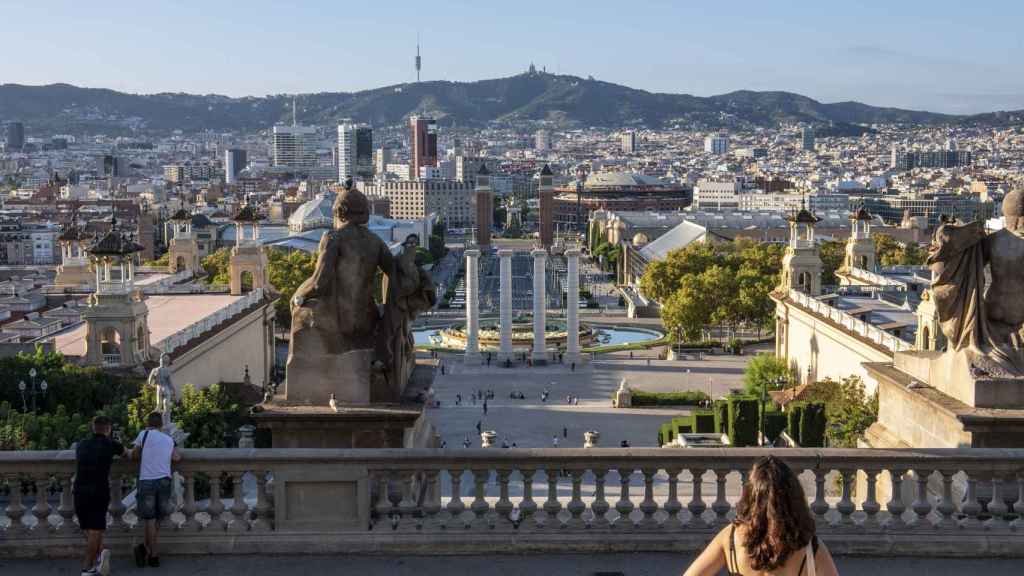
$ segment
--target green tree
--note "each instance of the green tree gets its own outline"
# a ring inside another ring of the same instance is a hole
[[[189,447],[206,448],[225,447],[225,433],[234,432],[241,423],[240,408],[219,383],[200,390],[189,384],[184,387],[173,414],[173,418],[180,429],[189,432],[188,443]]]
[[[744,372],[744,385],[747,393],[753,395],[760,395],[763,386],[767,386],[767,390],[779,390],[795,381],[795,376],[785,360],[772,354],[758,354],[749,361]]]
[[[923,265],[927,257],[927,252],[915,243],[902,243],[885,234],[875,234],[873,237],[878,261],[881,266],[912,265]]]
[[[206,274],[206,282],[210,284],[225,285],[230,284],[230,275],[229,271],[230,257],[230,249],[226,248],[222,248],[209,255],[202,259],[201,265]]]
[[[289,328],[291,319],[290,302],[299,285],[312,275],[315,269],[317,255],[298,250],[288,252],[283,250],[271,248],[267,250],[268,262],[268,273],[270,282],[281,296],[275,302],[275,320],[281,327]]]
[[[663,324],[670,334],[676,335],[677,339],[681,341],[695,341],[701,338],[701,330],[710,323],[712,310],[708,298],[708,294],[704,287],[704,282],[700,275],[688,275],[681,278],[679,287],[661,304],[661,315]]]
[[[170,265],[170,252],[166,252],[158,258],[154,260],[143,263],[148,266],[161,267]]]
[[[446,255],[447,249],[445,245],[445,234],[446,230],[443,222],[436,222],[433,226],[430,237],[428,240],[428,248],[435,261],[438,261]]]
[[[835,241],[824,241],[819,244],[819,252],[822,263],[821,281],[822,285],[836,284],[836,273],[842,265],[845,255],[845,246],[843,242]]]
[[[868,396],[862,380],[855,375],[840,380],[826,379],[811,384],[803,394],[802,399],[812,402],[820,402],[824,404],[831,445],[835,447],[856,447],[858,439],[862,437],[868,427],[878,419],[878,394]]]

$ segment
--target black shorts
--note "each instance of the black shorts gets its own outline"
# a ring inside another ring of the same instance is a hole
[[[87,490],[76,491],[74,495],[74,510],[81,530],[106,530],[107,513],[110,499],[109,490]]]

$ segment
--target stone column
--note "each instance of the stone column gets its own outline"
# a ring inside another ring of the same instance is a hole
[[[566,304],[567,337],[565,363],[574,363],[579,364],[581,360],[579,336],[579,262],[580,250],[576,248],[570,248],[564,252],[567,259]]]
[[[466,260],[465,277],[466,301],[466,325],[465,329],[466,339],[464,362],[468,365],[479,365],[481,361],[481,355],[479,349],[479,297],[478,274],[478,259],[481,251],[475,249],[469,249],[465,251]]]
[[[539,247],[531,252],[534,262],[533,293],[533,330],[534,334],[532,358],[534,364],[543,364],[547,361],[545,336],[546,318],[546,296],[545,267],[547,251]]]
[[[500,348],[498,356],[499,364],[513,358],[512,335],[513,331],[512,298],[512,261],[513,251],[509,249],[501,249],[497,252],[500,259]]]

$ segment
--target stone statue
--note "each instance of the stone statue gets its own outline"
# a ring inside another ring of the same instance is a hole
[[[932,293],[943,332],[947,337],[950,351],[965,355],[972,375],[1000,378],[1024,378],[1024,341],[1021,330],[1024,325],[1024,301],[1020,297],[1024,284],[1024,197],[1024,189],[1018,188],[1006,195],[1003,204],[1005,228],[988,235],[981,221],[964,224],[946,220],[935,231],[929,253],[928,263],[932,272]],[[986,265],[991,279],[986,289]]]
[[[176,395],[172,379],[170,366],[171,364],[169,355],[165,353],[160,355],[159,366],[155,367],[150,373],[148,379],[147,384],[154,387],[156,391],[156,411],[160,412],[163,416],[164,427],[172,425],[171,415],[173,407],[176,400]]]
[[[394,257],[385,242],[368,229],[369,203],[364,195],[348,182],[335,202],[335,228],[322,236],[315,271],[296,291],[291,303],[292,320],[290,348],[287,369],[286,398],[291,402],[325,405],[333,392],[339,404],[366,404],[371,402],[371,385],[380,386],[379,381],[390,382],[390,388],[401,387],[410,369],[394,370],[397,352],[405,353],[404,343],[410,341],[409,323],[424,307],[425,300],[433,297],[433,284],[414,263],[415,247],[406,245],[398,258]],[[382,307],[378,307],[375,297],[383,284],[387,286]]]

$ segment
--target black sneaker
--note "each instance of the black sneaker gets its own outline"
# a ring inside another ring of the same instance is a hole
[[[148,559],[148,563],[149,567],[153,567],[155,568],[160,566],[160,562],[159,557],[150,556]]]
[[[143,544],[139,544],[134,547],[134,557],[137,567],[142,568],[146,566],[147,555],[147,547]]]

